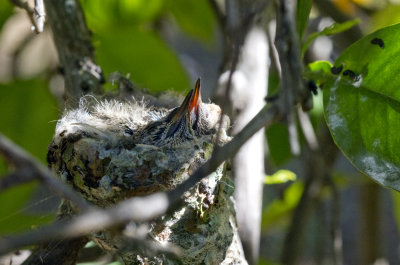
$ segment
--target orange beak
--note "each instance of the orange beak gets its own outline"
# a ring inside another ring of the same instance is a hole
[[[193,109],[194,110],[196,115],[198,114],[198,108],[201,102],[200,80],[200,79],[201,78],[199,78],[196,83],[195,89],[190,90],[183,102],[176,113],[175,114],[172,119],[172,123],[178,120],[183,117],[183,115],[187,112],[189,115]]]
[[[200,84],[200,78],[197,79],[199,80],[197,80],[193,96],[190,102],[189,109],[189,114],[194,108],[196,115],[198,112],[198,108],[201,102],[201,94],[200,89],[201,91]]]

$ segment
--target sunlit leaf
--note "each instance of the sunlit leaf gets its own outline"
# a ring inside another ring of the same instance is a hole
[[[330,62],[326,61],[316,61],[311,63],[310,63],[304,73],[304,77],[308,79],[308,80],[312,80],[319,86],[325,83],[331,77],[330,73],[331,73],[332,64]]]
[[[82,4],[86,17],[89,28],[106,28],[108,29],[117,28],[122,25],[127,24],[134,26],[153,21],[162,12],[164,1],[162,0],[104,0],[100,1],[94,0],[83,0]]]
[[[297,205],[301,197],[304,187],[303,183],[299,182],[295,182],[284,191],[283,199],[278,199],[269,204],[267,208],[263,210],[262,215],[262,228],[263,230],[267,229],[274,224],[283,218],[288,217],[291,212]]]
[[[318,124],[320,124],[320,122],[323,122],[323,112],[324,114],[323,105],[323,98],[322,93],[319,93],[315,96],[313,96],[313,107],[309,112],[311,118],[322,118],[322,120],[317,119],[319,120]]]
[[[311,43],[313,41],[317,38],[321,36],[327,36],[337,34],[345,31],[351,28],[360,22],[360,19],[353,19],[355,20],[351,20],[341,23],[334,23],[331,25],[325,28],[320,32],[316,32],[309,35],[307,38],[306,42],[303,44],[301,54],[302,52],[302,57],[303,57],[308,47]]]
[[[118,0],[120,12],[125,18],[134,17],[141,22],[146,22],[155,19],[156,16],[159,15],[162,10],[164,0]]]
[[[324,86],[324,107],[326,120],[336,143],[342,151],[357,168],[384,186],[400,190],[400,153],[397,149],[400,145],[400,91],[399,87],[400,79],[400,66],[396,58],[400,57],[400,23],[378,31],[363,38],[345,50],[335,62],[334,67],[343,69],[340,73],[333,75],[330,81]]]
[[[329,73],[331,72],[332,64],[328,61],[322,60],[320,61],[315,61],[311,63],[308,64],[308,66],[310,70],[315,72],[319,71],[325,73]]]
[[[301,40],[307,25],[313,1],[314,0],[297,0],[297,11],[296,18],[297,30],[299,35],[299,39]]]
[[[293,181],[297,178],[295,173],[291,171],[287,170],[278,170],[278,171],[273,174],[274,175],[269,175],[265,176],[264,183],[267,184],[280,184],[285,183],[289,181]]]

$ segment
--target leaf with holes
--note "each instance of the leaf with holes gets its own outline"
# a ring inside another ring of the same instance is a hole
[[[344,51],[336,61],[332,70],[332,77],[324,86],[324,108],[326,120],[336,143],[345,155],[358,169],[371,177],[376,181],[384,186],[400,191],[400,132],[400,65],[397,59],[400,55],[400,23],[380,30],[361,39]]]

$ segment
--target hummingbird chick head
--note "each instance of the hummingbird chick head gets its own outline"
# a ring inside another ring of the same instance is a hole
[[[189,140],[216,133],[221,111],[220,107],[214,104],[203,103],[201,99],[201,94],[200,79],[198,79],[195,88],[190,91],[189,92],[180,106],[172,110],[161,119],[147,125],[142,132],[141,143],[153,145],[160,147],[167,146],[175,146]]]

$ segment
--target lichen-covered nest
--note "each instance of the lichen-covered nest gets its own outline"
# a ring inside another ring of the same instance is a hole
[[[192,172],[210,158],[214,144],[223,144],[231,139],[225,134],[230,121],[225,116],[220,124],[221,111],[217,105],[202,103],[200,95],[199,81],[195,90],[191,90],[180,107],[170,110],[147,107],[144,103],[133,100],[129,102],[88,100],[84,97],[78,109],[66,112],[57,124],[55,135],[49,148],[48,162],[62,180],[70,184],[89,201],[101,207],[106,207],[132,196],[141,196],[163,190],[171,190],[188,178]],[[149,239],[159,243],[167,242],[175,244],[183,251],[179,259],[171,259],[164,255],[147,257],[142,253],[133,252],[124,246],[120,237],[106,231],[93,235],[93,239],[106,250],[118,253],[126,264],[225,264],[246,264],[237,233],[233,205],[230,197],[233,191],[233,187],[223,164],[217,171],[209,175],[184,195],[185,205],[174,213],[154,221],[149,232]]]

